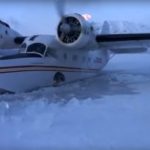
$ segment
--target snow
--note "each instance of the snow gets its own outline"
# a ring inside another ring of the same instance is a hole
[[[109,21],[110,27],[111,34],[112,33],[141,33],[142,30],[142,33],[146,33],[150,31],[150,27],[143,24],[138,24],[133,22],[127,21],[116,21],[112,20],[114,21]]]
[[[134,55],[123,55],[115,56],[110,62],[107,67],[103,70],[101,75],[94,78],[55,88],[51,87],[38,90],[31,93],[25,93],[13,95],[0,95],[0,148],[21,148],[32,149],[36,148],[71,149],[134,149],[146,149],[150,148],[149,138],[150,140],[150,120],[149,116],[150,112],[150,103],[149,99],[150,95],[149,91],[150,83],[150,72],[149,68],[150,62],[149,55],[145,54],[138,54]]]
[[[99,76],[58,87],[50,87],[37,90],[30,93],[24,93],[12,95],[0,95],[0,149],[70,149],[80,149],[85,150],[92,149],[106,149],[110,150],[117,149],[150,149],[150,116],[149,118],[150,110],[150,54],[140,54],[132,55],[128,54],[126,55],[117,55],[112,58],[109,63]],[[134,29],[139,32],[139,26],[134,28],[135,25],[125,22],[115,24],[114,21],[111,25],[113,29],[111,32],[126,32]],[[142,25],[140,28],[148,29],[147,28]]]

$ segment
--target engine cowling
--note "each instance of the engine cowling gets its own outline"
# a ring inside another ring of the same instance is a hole
[[[58,25],[57,30],[57,37],[59,42],[63,45],[70,48],[81,48],[85,46],[90,41],[91,35],[93,31],[93,29],[89,22],[81,15],[79,14],[72,14],[74,15],[70,15],[64,16]]]

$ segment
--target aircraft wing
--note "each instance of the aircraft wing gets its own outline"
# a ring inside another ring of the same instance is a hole
[[[150,47],[150,33],[138,33],[134,34],[111,34],[97,35],[96,38],[97,43],[99,43],[99,45],[101,48],[105,48],[110,50],[115,53],[138,53],[147,52],[149,47]]]

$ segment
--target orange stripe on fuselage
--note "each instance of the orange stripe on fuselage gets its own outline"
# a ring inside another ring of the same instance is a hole
[[[0,73],[6,73],[21,72],[36,71],[56,71],[71,72],[82,72],[91,73],[100,71],[100,69],[96,69],[82,68],[69,67],[59,66],[47,66],[37,65],[39,66],[35,65],[30,65],[32,66],[16,66],[4,67],[0,67]]]

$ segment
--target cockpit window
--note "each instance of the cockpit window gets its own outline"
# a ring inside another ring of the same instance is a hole
[[[46,46],[44,44],[40,43],[35,43],[30,45],[29,45],[26,52],[29,53],[36,53],[41,55],[45,55],[46,50]]]

